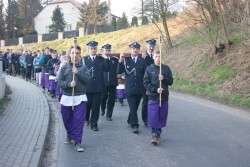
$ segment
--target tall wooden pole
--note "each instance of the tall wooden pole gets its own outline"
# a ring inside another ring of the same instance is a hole
[[[74,50],[73,65],[73,70],[75,67],[75,62],[76,52],[77,40],[75,35],[74,40]],[[72,109],[74,112],[74,86],[72,89]],[[73,71],[73,81],[75,81],[75,75]]]
[[[160,52],[160,64],[159,71],[159,75],[162,75],[162,38],[160,35],[160,44],[159,48]],[[160,92],[159,97],[159,107],[161,107],[162,101],[162,95]],[[160,79],[159,83],[160,81],[159,86],[161,89],[162,87],[162,82]]]

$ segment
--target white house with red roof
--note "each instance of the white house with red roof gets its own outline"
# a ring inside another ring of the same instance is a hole
[[[61,11],[64,15],[64,19],[67,24],[65,28],[65,32],[66,31],[76,30],[77,24],[78,21],[79,23],[80,13],[79,9],[80,9],[82,4],[77,1],[73,0],[54,0],[54,1],[50,3],[45,7],[42,9],[40,13],[36,16],[34,20],[35,22],[35,28],[38,34],[42,34],[49,33],[49,27],[52,23],[52,21],[51,17],[53,16],[53,12],[58,5],[61,9]]]

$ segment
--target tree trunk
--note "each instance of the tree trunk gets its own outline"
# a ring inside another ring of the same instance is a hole
[[[167,19],[165,18],[163,18],[162,21],[163,21],[163,25],[166,37],[169,50],[170,49],[174,48],[173,47],[171,39],[169,32],[167,23]]]
[[[224,36],[226,40],[227,44],[231,45],[232,43],[229,39],[227,32],[227,31],[226,27],[225,22],[222,11],[221,4],[220,0],[217,0],[217,5],[219,12],[221,22],[224,35]]]
[[[94,34],[97,35],[97,2],[98,1],[94,0]]]
[[[174,48],[173,47],[171,39],[168,28],[167,20],[167,16],[166,13],[167,13],[165,4],[164,0],[161,0],[160,2],[161,14],[163,26],[165,33],[167,41],[168,46],[166,46],[170,49]]]

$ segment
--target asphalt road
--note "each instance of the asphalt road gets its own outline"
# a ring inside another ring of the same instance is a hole
[[[66,134],[61,117],[60,111],[54,111],[55,115],[55,143],[53,147],[51,158],[52,162],[50,166],[67,167],[161,167],[250,167],[250,112],[231,108],[227,106],[215,103],[185,95],[177,94],[173,94],[170,98],[170,106],[167,127],[163,129],[162,137],[166,141],[154,147],[150,142],[150,129],[143,127],[141,119],[141,109],[138,111],[140,127],[139,134],[133,134],[126,122],[128,114],[128,106],[126,102],[123,108],[117,102],[114,110],[113,121],[109,122],[106,118],[100,116],[99,123],[99,132],[91,131],[90,127],[84,126],[83,145],[85,149],[84,153],[79,153],[74,150],[74,144],[66,145],[63,143],[66,138]]]

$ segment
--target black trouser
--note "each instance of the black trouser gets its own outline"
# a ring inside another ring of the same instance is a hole
[[[26,69],[26,79],[31,79],[31,76],[32,66],[27,66]]]
[[[101,96],[101,94],[103,93],[99,92],[97,93],[89,93],[85,94],[87,95],[88,102],[87,100],[87,106],[86,121],[89,121],[90,120],[91,127],[98,126],[99,115],[100,113]],[[91,119],[90,116],[90,110],[92,111],[91,114]]]
[[[142,96],[142,94],[126,94],[127,99],[129,106],[130,110],[127,122],[134,128],[135,127],[139,127],[138,121],[138,117],[137,112]]]
[[[16,65],[16,72],[19,76],[20,74],[20,64],[18,62]]]
[[[12,63],[9,63],[8,65],[9,75],[12,75]]]
[[[23,79],[24,78],[26,74],[26,70],[23,65],[22,67],[21,65],[22,75]]]
[[[142,119],[145,125],[146,123],[147,125],[148,119],[148,96],[145,94],[147,93],[143,94],[142,109]]]
[[[115,103],[116,93],[116,86],[112,86],[114,85],[110,86],[106,86],[106,88],[104,92],[103,93],[101,105],[102,112],[104,112],[107,106],[107,112],[106,116],[110,118],[112,117],[112,115]]]
[[[123,104],[124,100],[122,98],[118,98],[119,103],[122,104]]]

